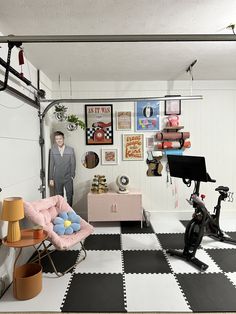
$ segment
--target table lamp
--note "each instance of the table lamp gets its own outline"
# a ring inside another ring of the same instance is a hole
[[[10,197],[4,199],[3,202],[1,217],[1,220],[8,221],[8,226],[7,241],[10,242],[15,242],[20,240],[21,238],[21,234],[20,230],[19,221],[20,220],[24,218],[24,212],[23,199],[20,197]]]

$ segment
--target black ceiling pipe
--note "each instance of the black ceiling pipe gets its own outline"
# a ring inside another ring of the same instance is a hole
[[[7,66],[7,62],[5,62],[0,56],[0,65],[7,69],[8,68],[10,73],[11,73],[26,84],[26,85],[30,86],[28,85],[31,85],[31,82],[27,79],[21,76],[20,73],[10,66]]]
[[[17,71],[12,67],[9,64],[9,67],[7,62],[5,62],[0,56],[0,65],[2,66],[12,74],[27,85],[30,86],[36,90],[38,89],[32,85],[31,81],[30,81],[24,77]]]
[[[15,76],[20,80],[26,84],[26,85],[32,87],[35,91],[36,89],[37,95],[38,97],[45,98],[45,91],[35,87],[32,83],[21,74],[12,67],[10,66],[11,56],[11,51],[14,46],[18,47],[19,48],[22,44],[22,42],[10,42],[12,41],[8,42],[8,51],[7,62],[5,62],[1,57],[0,60],[0,65],[4,67],[6,69],[5,73],[5,77],[3,85],[0,89],[0,91],[2,91],[6,89],[8,81],[9,72]]]
[[[35,100],[34,100],[23,94],[14,88],[8,85],[7,86],[5,90],[5,91],[10,93],[19,99],[25,102],[31,106],[39,110],[39,105],[36,104]],[[4,86],[4,82],[0,80],[0,85]]]
[[[9,73],[10,64],[11,58],[11,51],[15,44],[13,43],[8,43],[8,49],[7,60],[5,68],[6,69],[5,74],[4,82],[2,88],[1,86],[0,91],[4,91],[6,89],[8,81]]]

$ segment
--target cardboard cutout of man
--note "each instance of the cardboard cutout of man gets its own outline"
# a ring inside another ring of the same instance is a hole
[[[50,151],[49,175],[49,185],[55,188],[55,193],[64,196],[64,189],[65,187],[67,201],[70,206],[72,206],[73,200],[73,180],[75,176],[76,163],[74,150],[72,147],[65,145],[64,140],[64,134],[57,130],[54,134],[54,140],[55,142]]]

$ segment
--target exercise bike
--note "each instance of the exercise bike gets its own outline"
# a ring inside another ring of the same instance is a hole
[[[204,201],[205,195],[199,196],[200,182],[216,182],[216,180],[212,179],[206,171],[205,162],[205,157],[187,156],[168,156],[169,167],[171,176],[180,177],[187,186],[191,186],[191,182],[195,181],[194,189],[188,201],[190,205],[194,207],[194,213],[192,218],[189,222],[186,227],[184,238],[184,251],[180,251],[171,249],[167,250],[167,253],[184,259],[202,271],[205,271],[208,267],[208,265],[196,258],[195,254],[201,243],[203,236],[208,236],[219,241],[233,243],[231,244],[236,244],[236,240],[224,235],[224,233],[221,229],[219,223],[221,206],[221,202],[230,197],[230,201],[233,201],[232,195],[229,191],[229,188],[225,186],[220,186],[215,189],[215,191],[219,192],[218,200],[213,213],[211,215],[205,206]]]

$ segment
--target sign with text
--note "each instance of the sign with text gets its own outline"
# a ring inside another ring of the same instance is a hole
[[[143,138],[143,134],[124,134],[123,137],[123,160],[143,160],[144,158],[144,147],[143,143],[144,139]]]

